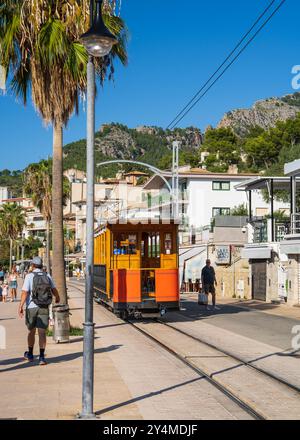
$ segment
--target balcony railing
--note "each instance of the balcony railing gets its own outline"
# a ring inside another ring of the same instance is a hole
[[[171,203],[172,198],[170,193],[166,193],[151,197],[149,194],[147,198],[148,203],[148,207],[157,207]],[[181,204],[188,202],[188,192],[189,191],[185,190],[183,191],[179,191],[178,196],[178,203]],[[145,200],[145,195],[144,198]]]
[[[296,234],[300,234],[300,213],[297,213],[292,215],[291,232],[293,235]]]
[[[268,228],[267,221],[265,220],[260,221],[262,222],[255,222],[252,224],[254,228],[253,242],[256,243],[264,243],[268,242]]]
[[[268,225],[268,219],[261,219],[259,220],[255,220],[251,222],[254,229],[253,242],[256,243],[266,243],[272,241],[270,225]],[[274,233],[275,242],[279,242],[284,240],[285,236],[289,234],[291,230],[291,225],[290,221],[285,221],[277,220],[274,225],[275,231],[274,229]]]

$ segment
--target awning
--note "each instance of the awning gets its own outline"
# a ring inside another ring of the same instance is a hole
[[[183,247],[179,248],[179,273],[180,285],[187,277],[183,279],[185,271],[186,265],[191,260],[195,257],[199,256],[201,254],[205,253],[205,257],[207,254],[207,246],[205,245],[201,245],[201,246]]]
[[[207,245],[202,246],[197,246],[183,252],[184,248],[180,249],[181,254],[179,258],[180,274],[180,279],[188,283],[190,279],[192,282],[196,282],[196,279],[201,279],[201,271],[205,264],[207,257]]]
[[[287,239],[281,242],[280,245],[280,249],[281,253],[283,253],[287,255],[300,255],[300,236],[296,236],[293,238]]]
[[[271,259],[272,255],[272,248],[268,246],[262,246],[256,245],[258,246],[247,246],[241,250],[241,257],[245,259],[263,259],[261,260],[267,259]]]
[[[292,162],[285,164],[284,171],[285,171],[285,175],[293,177],[295,176],[299,176],[300,174],[300,159],[299,159]]]
[[[273,186],[274,190],[290,190],[290,177],[273,177],[263,176],[265,177],[260,177],[248,180],[235,186],[236,191],[249,191],[267,189],[273,180]],[[298,184],[300,179],[296,178]]]

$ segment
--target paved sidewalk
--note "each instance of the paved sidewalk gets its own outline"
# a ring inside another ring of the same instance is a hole
[[[18,303],[0,304],[0,325],[5,325],[7,337],[7,350],[1,350],[0,371],[0,386],[1,390],[0,413],[0,418],[37,419],[73,419],[81,407],[82,352],[82,337],[71,337],[71,344],[55,344],[50,336],[48,337],[46,353],[50,363],[44,367],[38,365],[37,361],[32,364],[23,360],[22,356],[27,346],[25,325],[23,321],[16,316]],[[102,408],[112,407],[105,418],[114,419],[124,418],[129,419],[141,419],[141,414],[134,403],[130,403],[124,408],[112,408],[113,403],[117,400],[116,389],[118,398],[130,402],[131,396],[127,388],[109,357],[107,353],[118,349],[118,345],[102,345],[98,334],[95,344],[96,375],[101,375],[101,380],[96,381],[95,390],[95,406]],[[82,320],[82,310],[77,310],[73,308],[71,320],[72,326],[81,326]],[[38,355],[37,337],[34,354]],[[98,370],[101,364],[101,372]],[[112,383],[112,387],[107,386]]]
[[[185,420],[190,419],[224,420],[249,419],[249,415],[222,393],[174,357],[102,307],[95,304],[96,339],[95,344],[95,410],[102,419],[161,419]],[[24,362],[22,355],[26,347],[26,333],[23,321],[16,317],[18,303],[0,304],[0,325],[5,326],[7,334],[7,350],[1,350],[0,375],[1,400],[0,405],[0,418],[37,419],[72,419],[81,408],[82,352],[82,337],[73,337],[70,344],[56,344],[49,338],[46,352],[49,363],[46,367]],[[83,318],[84,295],[73,287],[69,291],[72,315],[71,320],[73,326],[81,325]]]
[[[286,304],[277,304],[267,303],[259,301],[253,300],[243,300],[231,298],[223,298],[217,295],[217,303],[221,305],[227,305],[241,308],[245,308],[261,312],[271,315],[284,317],[294,319],[300,320],[300,307],[296,306],[290,306]],[[191,299],[197,301],[198,297],[198,293],[185,293],[181,295],[182,298]]]

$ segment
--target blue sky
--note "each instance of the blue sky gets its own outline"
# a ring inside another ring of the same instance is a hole
[[[270,0],[217,0],[213,1],[191,0],[123,0],[122,13],[130,31],[129,54],[129,65],[125,68],[117,64],[114,83],[106,83],[104,89],[99,92],[96,104],[96,128],[103,123],[118,122],[134,127],[141,125],[155,125],[166,127],[215,69],[267,5]],[[293,92],[291,84],[291,68],[300,63],[299,0],[288,0],[283,7],[236,63],[181,123],[182,127],[193,125],[204,129],[209,124],[216,125],[226,111],[236,108],[251,106],[255,100],[272,96],[279,96]],[[0,134],[0,168],[23,169],[27,164],[51,155],[52,143],[51,127],[45,128],[30,103],[26,109],[9,94],[0,98]],[[66,129],[64,139],[65,144],[85,137],[85,113],[82,107],[79,117],[74,116]]]

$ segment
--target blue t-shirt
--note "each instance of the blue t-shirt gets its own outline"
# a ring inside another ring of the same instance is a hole
[[[26,308],[34,308],[38,307],[32,300],[32,289],[34,274],[42,272],[40,269],[34,269],[33,272],[32,272],[27,275],[26,275],[22,289],[22,291],[28,292],[27,293],[26,304]],[[48,277],[50,281],[52,289],[53,288],[55,288],[54,282],[49,274],[47,274]]]

